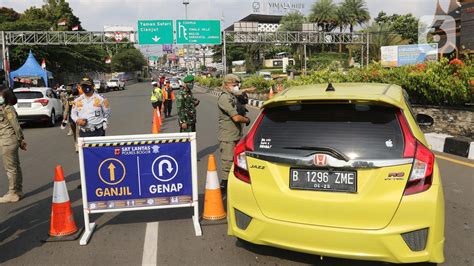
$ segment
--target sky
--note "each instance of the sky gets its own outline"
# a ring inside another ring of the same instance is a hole
[[[136,28],[137,20],[142,19],[183,19],[185,15],[185,10],[182,0],[70,0],[68,1],[74,12],[80,19],[82,23],[82,27],[88,30],[99,31],[103,30],[104,25],[113,25],[132,26]],[[187,0],[191,3],[188,6],[188,19],[221,19],[223,16],[223,27],[226,27],[251,13],[253,0]],[[389,14],[396,13],[400,14],[411,13],[418,17],[425,15],[433,15],[435,8],[436,0],[366,0],[370,12],[372,17],[376,17],[378,13],[382,10]],[[0,6],[12,8],[19,12],[23,11],[30,6],[42,6],[43,0],[0,0]],[[305,5],[304,13],[309,13],[310,7],[314,0],[261,0],[271,2],[301,3]],[[441,0],[442,6],[447,8],[448,0]],[[335,2],[339,2],[343,0],[335,0]]]

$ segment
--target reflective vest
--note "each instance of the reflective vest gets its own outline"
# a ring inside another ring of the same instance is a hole
[[[151,99],[150,97],[151,102],[156,102],[161,101],[163,100],[163,96],[162,91],[159,87],[156,87],[152,90],[151,95]]]

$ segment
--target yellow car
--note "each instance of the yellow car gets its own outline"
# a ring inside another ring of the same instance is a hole
[[[405,92],[397,85],[381,84],[345,83],[302,86],[288,89],[263,104],[261,113],[248,133],[236,147],[233,168],[229,176],[228,195],[228,234],[252,243],[325,256],[362,260],[371,260],[398,263],[428,262],[439,263],[444,262],[444,199],[439,170],[434,156],[418,124],[430,125],[434,122],[431,117],[422,114],[415,116],[412,112]]]

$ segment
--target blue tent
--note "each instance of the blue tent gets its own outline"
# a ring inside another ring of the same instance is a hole
[[[10,73],[10,83],[12,88],[14,83],[14,78],[42,78],[44,81],[46,88],[48,85],[48,79],[53,77],[51,72],[49,71],[44,70],[37,61],[34,56],[31,50],[30,49],[29,55],[25,63],[18,69]]]

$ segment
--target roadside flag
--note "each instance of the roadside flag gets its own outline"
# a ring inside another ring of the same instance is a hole
[[[60,26],[65,26],[67,23],[67,19],[62,19],[58,21],[57,25]]]
[[[44,69],[46,69],[46,62],[44,58],[42,60],[41,67]]]
[[[79,25],[72,27],[72,31],[78,31],[79,29]]]

